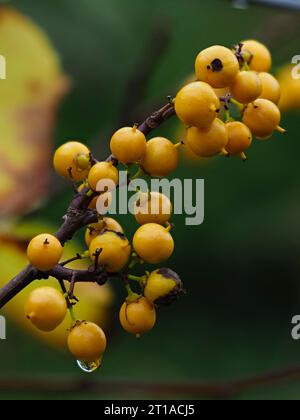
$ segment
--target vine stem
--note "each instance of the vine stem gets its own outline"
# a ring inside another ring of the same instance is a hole
[[[0,309],[31,283],[36,280],[46,279],[50,276],[54,277],[59,280],[66,280],[70,281],[75,277],[77,282],[89,281],[103,284],[107,281],[108,277],[102,268],[91,270],[81,271],[68,269],[61,265],[56,266],[50,271],[46,273],[42,273],[29,264],[24,270],[19,273],[0,290]],[[67,241],[72,239],[75,233],[86,226],[90,224],[98,222],[98,216],[97,212],[87,208],[94,196],[89,194],[89,188],[85,187],[80,192],[76,192],[70,204],[66,214],[63,218],[63,222],[59,229],[55,235],[64,246]],[[137,128],[146,135],[150,134],[155,129],[175,115],[174,105],[170,102],[147,117]],[[106,160],[112,162],[115,166],[119,165],[117,160],[112,154]]]

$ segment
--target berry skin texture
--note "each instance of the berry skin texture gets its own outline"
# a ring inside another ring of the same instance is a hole
[[[235,99],[243,104],[247,104],[253,101],[258,98],[261,94],[263,89],[262,82],[257,72],[251,71],[240,71],[231,86],[231,93]]]
[[[251,70],[259,72],[267,72],[271,69],[272,63],[272,59],[271,54],[267,47],[263,44],[255,40],[247,40],[242,42],[243,46],[242,48],[242,52],[245,56],[247,64],[248,63]]]
[[[196,59],[195,68],[198,80],[205,82],[212,86],[214,88],[225,88],[231,85],[231,84],[236,77],[239,71],[239,63],[234,53],[229,48],[217,45],[208,48],[200,52]]]
[[[162,225],[166,225],[170,218],[171,218],[173,209],[172,204],[168,197],[160,193],[156,192],[152,192],[148,193],[140,193],[137,201],[135,204],[134,213],[136,221],[141,225],[149,223],[154,223]]]
[[[120,322],[124,330],[130,333],[138,336],[151,330],[152,330],[156,322],[156,311],[153,305],[145,298],[141,296],[137,301],[128,303],[129,302],[125,302],[121,307],[119,316]]]
[[[67,312],[67,304],[63,295],[57,290],[51,287],[42,287],[36,289],[30,294],[25,306],[25,313],[27,318],[40,330],[46,332],[54,331],[63,321]]]
[[[104,180],[110,180],[116,185],[118,184],[119,176],[119,174],[117,168],[111,163],[113,162],[99,162],[94,165],[91,169],[88,175],[88,182],[90,186],[93,191],[97,191],[97,185],[99,181]]]
[[[41,271],[47,271],[51,270],[54,266],[58,264],[62,256],[63,252],[63,248],[61,244],[57,238],[52,235],[48,234],[40,234],[32,239],[29,244],[27,250],[27,257],[31,264],[36,268]]]
[[[135,127],[124,127],[119,130],[112,136],[110,144],[111,151],[114,156],[118,159],[118,161],[124,164],[138,163],[142,160],[146,152],[146,139],[145,135]]]
[[[179,159],[178,146],[173,144],[172,142],[165,138],[161,137],[157,137],[152,139],[147,142],[146,154],[142,163],[142,167],[145,172],[153,177],[164,177],[176,170],[178,165]]]
[[[105,218],[97,223],[93,224],[92,224],[87,228],[85,236],[85,240],[88,247],[89,247],[93,239],[95,239],[98,235],[102,234],[106,230],[108,230],[123,234],[124,232],[123,228],[122,227],[115,219],[107,217],[105,217]]]
[[[198,81],[189,84],[182,88],[177,95],[175,101],[175,110],[178,117],[182,122],[189,126],[195,126],[199,128],[208,128],[217,116],[220,109],[220,103],[219,99],[211,86],[204,82]]]
[[[231,155],[236,156],[241,155],[251,146],[252,142],[252,134],[249,128],[244,124],[238,121],[233,121],[235,122],[230,122],[226,124],[226,129],[227,127],[229,141],[226,147],[226,151]]]
[[[190,127],[187,131],[186,141],[188,146],[194,153],[201,157],[210,157],[215,156],[220,154],[226,146],[228,142],[228,134],[226,129],[226,125],[220,119],[216,119],[210,128],[206,130],[201,130],[195,127]]]
[[[248,104],[244,112],[243,118],[243,122],[251,131],[257,138],[263,140],[269,138],[273,133],[276,130],[284,131],[279,126],[281,118],[281,114],[277,106],[272,102],[268,100],[264,99],[257,99],[254,103]]]
[[[133,246],[135,251],[140,258],[147,263],[152,264],[158,264],[168,259],[173,254],[174,248],[174,242],[172,237],[170,233],[169,234],[169,229],[157,224],[149,223],[140,227],[136,232],[133,239]]]
[[[128,262],[131,252],[131,247],[127,238],[123,234],[110,231],[106,231],[99,235],[91,241],[89,248],[90,256],[93,259],[95,259],[95,254],[97,250],[102,250],[99,260],[99,264],[104,266],[108,272],[117,272],[121,271]]]
[[[280,99],[281,95],[281,88],[279,83],[276,78],[272,75],[268,73],[264,72],[258,74],[261,80],[262,84],[262,92],[260,96],[260,98],[267,99],[276,104],[277,105]]]
[[[167,268],[161,268],[150,273],[146,281],[144,289],[144,294],[148,301],[154,304],[159,305],[166,305],[170,304],[176,300],[178,296],[183,290],[183,285],[181,280],[177,273]]]
[[[77,360],[88,363],[96,362],[101,359],[106,349],[107,343],[105,334],[101,328],[97,325],[91,322],[81,321],[83,322],[77,322],[70,332],[68,338],[68,347],[70,351]]]
[[[71,178],[75,181],[81,181],[87,178],[88,173],[90,168],[89,160],[90,150],[83,144],[79,142],[73,141],[64,144],[56,150],[53,161],[54,167],[56,172],[61,176],[67,179],[71,179]],[[71,167],[71,173],[69,172]]]

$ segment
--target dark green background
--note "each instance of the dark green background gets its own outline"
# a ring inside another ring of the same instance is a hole
[[[300,344],[291,339],[291,317],[300,312],[299,272],[300,229],[299,136],[299,113],[284,114],[283,125],[289,130],[286,138],[276,134],[269,142],[253,144],[246,165],[237,159],[216,158],[205,165],[182,162],[176,176],[205,178],[205,223],[198,227],[185,227],[183,218],[175,217],[176,228],[174,232],[176,251],[169,265],[183,277],[188,294],[172,307],[160,310],[158,326],[138,342],[117,328],[111,340],[102,369],[95,374],[97,380],[112,379],[186,382],[224,381],[300,363]],[[31,17],[46,30],[61,56],[66,73],[72,77],[74,83],[72,91],[65,100],[60,110],[55,139],[57,145],[72,137],[93,140],[93,150],[99,157],[106,154],[109,134],[117,128],[129,76],[137,71],[136,67],[154,30],[162,25],[168,28],[171,38],[165,54],[157,64],[139,101],[150,109],[164,103],[167,94],[174,94],[176,88],[192,70],[195,54],[203,48],[216,43],[230,46],[240,40],[250,37],[258,37],[269,44],[274,55],[274,68],[291,60],[292,55],[299,54],[300,27],[299,21],[283,30],[280,25],[291,17],[281,11],[255,7],[244,11],[231,8],[229,2],[220,0],[151,0],[43,0],[16,0],[9,3]],[[9,325],[7,342],[1,342],[0,375],[9,376],[43,377],[69,374],[77,377],[82,375],[70,357],[55,353]],[[259,389],[256,393],[242,394],[247,398],[300,398],[300,381],[293,384]],[[37,213],[39,217],[56,223],[67,207],[68,198],[64,192]],[[0,398],[64,398],[63,394],[0,394]],[[175,120],[158,131],[172,137],[177,127]],[[136,225],[128,217],[120,219],[131,235]],[[126,396],[110,393],[99,398],[122,398]],[[113,322],[118,323],[116,307]],[[134,394],[130,397],[142,398],[143,394]],[[121,300],[123,291],[116,287]]]

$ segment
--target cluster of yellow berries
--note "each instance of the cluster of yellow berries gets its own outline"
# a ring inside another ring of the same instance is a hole
[[[98,191],[97,187],[100,180],[111,180],[115,189],[119,184],[119,170],[114,160],[98,162],[92,161],[90,150],[82,142],[70,141],[58,148],[54,156],[54,167],[57,173],[65,178],[81,183],[78,188],[79,192],[86,188],[86,195],[91,197],[89,208],[98,210],[98,222],[88,226],[85,233],[85,241],[88,248],[88,256],[112,277],[125,271],[127,280],[125,284],[128,295],[120,310],[119,316],[121,325],[125,331],[138,336],[152,329],[156,321],[156,307],[161,304],[170,304],[184,289],[178,274],[167,268],[161,268],[140,277],[128,274],[130,268],[138,263],[161,264],[171,256],[174,250],[174,241],[171,234],[172,226],[169,222],[174,208],[168,197],[158,192],[138,193],[134,208],[135,219],[140,226],[133,237],[132,246],[127,238],[121,225],[114,219],[104,215],[99,207],[99,199],[105,198],[108,209],[111,202],[111,191]],[[42,287],[32,292],[26,304],[25,311],[27,318],[38,328],[43,331],[53,331],[64,319],[69,308],[73,321],[68,337],[68,347],[83,370],[92,371],[100,365],[106,346],[106,338],[102,329],[95,324],[74,318],[74,310],[66,305],[70,297],[52,288]],[[160,137],[147,141],[143,133],[134,127],[120,129],[111,138],[111,150],[114,157],[123,165],[138,164],[148,175],[162,177],[176,169],[178,162],[178,146],[167,139]],[[34,237],[28,245],[27,254],[29,262],[40,272],[47,273],[60,263],[64,248],[55,236],[46,233]],[[129,282],[134,282],[139,285],[140,294],[133,292]]]
[[[110,180],[114,189],[119,185],[119,163],[129,168],[133,165],[138,165],[138,172],[151,177],[165,177],[177,168],[179,158],[178,149],[181,145],[162,137],[148,139],[137,126],[122,128],[112,135],[110,146],[113,158],[99,162],[93,158],[88,147],[77,141],[67,142],[57,149],[54,156],[54,167],[57,173],[67,179],[79,183],[78,190],[90,197],[89,208],[98,210],[98,222],[88,226],[84,236],[88,252],[84,253],[109,276],[122,278],[128,295],[119,312],[120,323],[126,331],[138,336],[152,329],[156,321],[156,306],[173,302],[183,290],[181,278],[169,268],[159,268],[140,277],[130,274],[130,270],[138,263],[161,264],[173,255],[174,248],[170,220],[174,208],[168,197],[158,192],[139,193],[135,203],[135,219],[140,226],[135,233],[131,244],[122,227],[115,219],[106,216],[99,203],[99,199],[104,199],[106,210],[111,205],[111,189],[99,189],[99,181]],[[280,127],[280,113],[276,105],[280,96],[279,83],[268,72],[271,66],[271,55],[266,47],[255,41],[245,41],[232,50],[219,46],[210,47],[199,54],[196,60],[196,74],[198,80],[183,87],[173,101],[176,115],[188,126],[186,140],[187,145],[199,156],[208,157],[220,154],[245,156],[245,151],[251,144],[253,135],[260,139],[265,139],[271,136],[275,130],[283,131]],[[61,324],[69,308],[73,321],[68,338],[69,349],[84,370],[91,371],[100,365],[106,346],[106,337],[101,328],[95,324],[74,318],[72,292],[66,295],[48,287],[43,287],[31,293],[25,308],[26,316],[38,328],[44,331],[51,331]],[[27,256],[32,265],[47,276],[62,259],[63,247],[55,236],[47,233],[33,238],[28,247]],[[233,120],[230,114],[231,103],[242,111],[242,122]],[[131,287],[132,282],[138,285],[140,293],[135,293]],[[223,114],[225,122],[221,119]]]
[[[266,46],[254,40],[248,40],[240,43],[232,50],[222,46],[213,46],[200,52],[196,59],[195,66],[197,80],[183,87],[177,95],[175,101],[175,109],[178,116],[187,126],[186,144],[198,157],[210,157],[221,154],[239,156],[244,160],[246,159],[245,151],[250,147],[254,136],[260,140],[265,140],[271,137],[275,130],[284,134],[285,130],[280,127],[281,114],[277,105],[280,99],[281,89],[278,81],[269,72],[272,65],[271,55]],[[236,107],[240,113],[241,121],[235,120],[229,112],[232,106]]]

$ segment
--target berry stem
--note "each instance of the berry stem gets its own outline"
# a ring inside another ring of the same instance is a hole
[[[128,275],[128,279],[136,282],[140,283],[144,281],[144,276],[138,276],[132,275]]]
[[[133,180],[141,178],[145,175],[145,173],[142,167],[140,165],[135,175],[134,174],[132,178],[131,176],[131,180]]]

